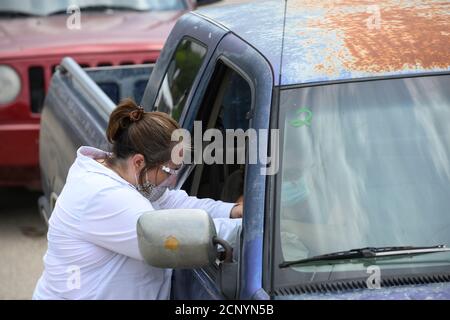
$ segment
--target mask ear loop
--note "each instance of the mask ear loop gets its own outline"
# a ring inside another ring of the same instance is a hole
[[[138,180],[138,175],[136,171],[135,174],[135,178],[136,184],[135,188],[138,190],[143,190],[143,185],[140,184]],[[146,180],[144,184],[144,185],[148,185],[149,184],[148,182],[147,173],[146,175]]]
[[[140,188],[140,187],[137,176],[137,174],[135,171],[135,177],[136,183],[135,187],[138,191]]]

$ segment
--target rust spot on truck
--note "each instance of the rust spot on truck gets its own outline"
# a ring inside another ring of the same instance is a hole
[[[314,70],[330,75],[335,75],[341,70],[381,73],[415,69],[448,69],[450,65],[450,1],[387,1],[380,3],[373,1],[305,1],[295,0],[288,3],[288,16],[302,11],[302,16],[307,17],[297,24],[298,33],[303,38],[302,46],[315,44],[317,48],[314,53],[320,55],[322,60],[314,66]],[[321,46],[314,42],[317,36],[329,39],[331,34],[335,43],[329,42]]]
[[[174,251],[179,249],[179,242],[177,238],[173,236],[168,236],[170,237],[167,237],[164,243],[164,248],[168,250]]]

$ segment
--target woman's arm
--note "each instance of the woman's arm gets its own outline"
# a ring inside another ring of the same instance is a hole
[[[213,219],[215,226],[217,234],[220,238],[225,240],[234,248],[236,247],[237,239],[239,235],[239,230],[242,225],[242,219],[234,219],[220,218],[216,218],[218,219]]]
[[[95,200],[90,202],[88,206],[86,207],[80,220],[79,227],[83,239],[111,251],[139,260],[143,260],[139,250],[136,228],[137,221],[142,214],[146,212],[150,212],[154,210],[150,202],[135,191],[124,188],[116,188],[114,189],[106,189],[95,195]]]
[[[199,199],[193,196],[189,196],[184,190],[167,190],[160,199],[152,203],[153,207],[156,209],[169,209],[173,208],[188,209],[204,209],[213,219],[218,218],[237,218],[242,217],[242,205],[237,205],[234,203],[228,203],[216,200],[208,199]]]

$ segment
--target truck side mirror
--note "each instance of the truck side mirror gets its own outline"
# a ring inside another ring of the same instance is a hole
[[[223,0],[198,0],[196,1],[195,1],[197,5],[197,6],[201,6],[210,4],[215,3]]]
[[[213,222],[211,218],[205,211],[196,209],[171,209],[167,210],[157,210],[143,214],[138,220],[137,225],[138,242],[140,251],[145,261],[152,266],[162,268],[196,268],[205,266],[215,261],[217,252],[216,245],[216,230]]]

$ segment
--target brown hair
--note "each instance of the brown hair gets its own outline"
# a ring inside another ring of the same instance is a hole
[[[180,128],[178,123],[168,115],[162,112],[146,112],[131,99],[124,99],[111,114],[106,132],[106,136],[108,140],[112,145],[112,149],[113,157],[108,159],[109,164],[113,164],[118,159],[126,159],[135,154],[143,154],[145,161],[145,166],[139,176],[139,183],[142,184],[146,172],[170,160],[172,149],[178,142],[170,140],[173,131]]]

